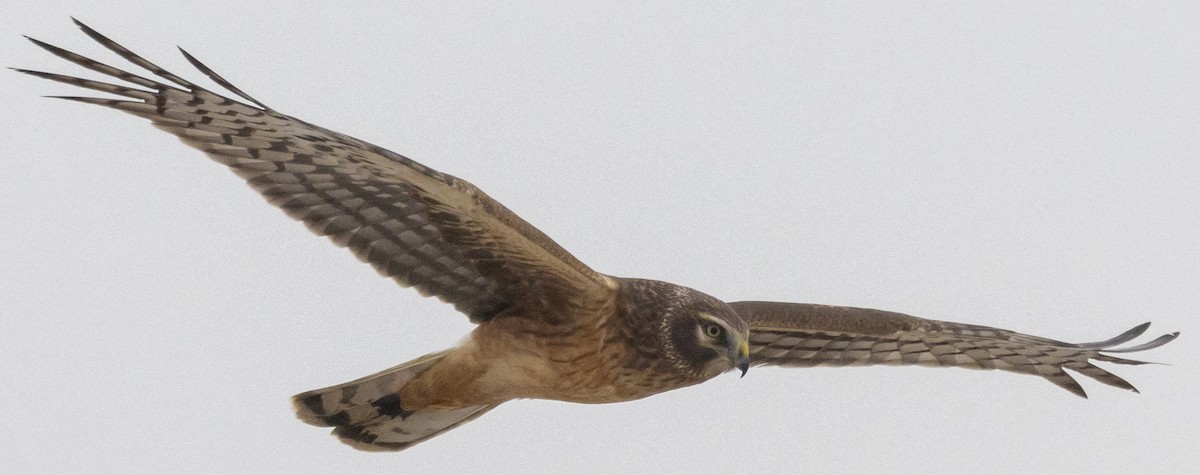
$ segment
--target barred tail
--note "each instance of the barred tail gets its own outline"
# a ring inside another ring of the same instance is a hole
[[[497,405],[487,405],[448,409],[424,409],[409,411],[402,408],[399,396],[400,390],[414,377],[440,360],[447,352],[441,352],[424,356],[370,376],[338,385],[299,394],[291,398],[298,417],[308,424],[325,427],[334,427],[333,434],[345,443],[359,450],[372,451],[400,451],[479,417]]]

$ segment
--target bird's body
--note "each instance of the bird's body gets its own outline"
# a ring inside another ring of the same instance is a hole
[[[744,374],[750,364],[783,366],[916,365],[994,369],[1040,376],[1082,397],[1085,392],[1064,368],[1116,387],[1134,390],[1132,385],[1090,363],[1142,364],[1107,354],[1140,351],[1163,345],[1178,334],[1168,334],[1143,344],[1117,348],[1144,333],[1148,323],[1103,342],[1072,344],[989,327],[924,319],[898,313],[847,307],[775,302],[725,302],[695,290],[665,282],[612,277],[592,270],[534,227],[467,181],[432,169],[399,154],[276,111],[255,100],[185,52],[185,57],[209,78],[249,103],[235,101],[174,75],[81,24],[85,33],[123,58],[162,79],[149,79],[33,39],[53,54],[132,86],[27,70],[21,72],[126,98],[64,97],[71,100],[110,107],[148,119],[235,172],[273,204],[402,285],[448,302],[478,325],[460,345],[351,382],[299,394],[293,400],[298,416],[307,423],[331,427],[343,441],[364,450],[401,450],[474,419],[508,400],[534,398],[589,403],[629,401],[697,384],[737,367]]]
[[[599,318],[558,318],[562,323],[547,325],[537,319],[519,316],[495,318],[477,325],[464,343],[446,353],[441,361],[414,378],[399,394],[406,409],[445,408],[494,404],[521,398],[546,399],[582,403],[611,403],[639,399],[670,390],[701,383],[733,367],[729,365],[698,371],[676,369],[671,359],[662,357],[661,347],[658,343],[661,323],[649,309],[655,309],[659,292],[629,291],[631,281],[658,291],[695,295],[696,291],[663,282],[615,279],[626,291],[617,290],[618,301],[598,309]]]

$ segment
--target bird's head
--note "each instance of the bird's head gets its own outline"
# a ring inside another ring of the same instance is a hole
[[[663,352],[670,361],[678,368],[706,380],[735,368],[744,376],[749,367],[749,328],[745,321],[722,301],[697,291],[673,285],[673,298],[667,299],[671,304],[661,316],[660,324]]]
[[[741,371],[741,377],[748,371],[750,360],[749,355],[748,332],[740,317],[708,312],[698,311],[691,315],[690,321],[684,321],[676,325],[676,331],[683,333],[675,336],[676,350],[682,355],[686,354],[693,365],[700,364],[702,368],[701,373],[706,377],[711,377],[735,368]],[[687,334],[690,326],[691,335]]]

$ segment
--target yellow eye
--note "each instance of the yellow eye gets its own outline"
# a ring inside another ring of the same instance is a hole
[[[705,327],[705,332],[707,336],[714,339],[720,337],[723,333],[723,329],[719,326],[714,324],[710,324]]]

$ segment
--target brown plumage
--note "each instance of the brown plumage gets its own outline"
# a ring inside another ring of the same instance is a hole
[[[87,36],[162,80],[141,77],[36,40],[35,44],[73,63],[130,84],[126,86],[37,71],[19,72],[127,98],[62,97],[70,100],[105,106],[143,117],[230,168],[276,206],[402,285],[449,302],[478,325],[463,344],[351,382],[297,395],[293,400],[298,416],[307,423],[332,427],[340,439],[363,450],[400,450],[465,423],[512,399],[538,398],[587,403],[628,401],[696,384],[738,367],[744,373],[749,364],[787,366],[908,364],[996,369],[1038,375],[1083,397],[1083,390],[1063,369],[1072,369],[1108,385],[1134,390],[1129,383],[1088,363],[1092,360],[1134,365],[1140,362],[1104,355],[1155,348],[1175,338],[1177,332],[1134,347],[1112,349],[1142,334],[1147,324],[1105,342],[1072,344],[987,327],[929,320],[884,311],[802,304],[755,302],[726,303],[700,292],[664,282],[612,277],[593,271],[531,225],[469,183],[379,147],[278,112],[247,95],[184,51],[190,64],[248,104],[219,95],[160,68],[80,23]]]
[[[1179,333],[1168,334],[1143,344],[1122,348],[1116,347],[1143,335],[1150,323],[1142,324],[1106,341],[1074,344],[983,326],[924,319],[898,313],[869,309],[823,305],[773,302],[733,302],[729,304],[752,328],[750,343],[753,364],[795,367],[889,365],[912,365],[982,369],[996,369],[1039,376],[1082,397],[1086,397],[1085,391],[1064,369],[1070,369],[1108,385],[1138,392],[1130,383],[1088,362],[1094,360],[1117,364],[1138,365],[1146,363],[1100,353],[1129,353],[1158,347],[1174,339]]]

